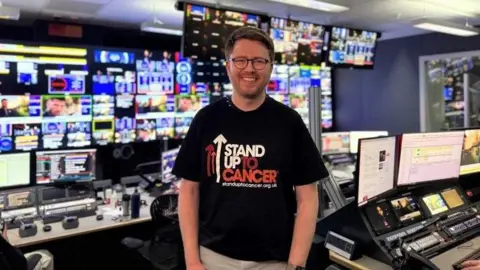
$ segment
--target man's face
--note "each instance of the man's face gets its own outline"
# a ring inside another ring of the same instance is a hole
[[[235,92],[243,97],[252,99],[257,97],[263,93],[269,81],[273,66],[269,62],[262,70],[255,70],[251,62],[243,69],[238,69],[232,61],[228,61],[226,66],[228,75],[233,86]],[[244,57],[249,59],[260,58],[271,60],[269,57],[269,51],[261,42],[243,39],[237,41],[229,58],[235,58]]]
[[[8,109],[8,101],[6,100],[2,100],[1,103],[2,108],[6,109],[7,107]]]
[[[56,99],[52,99],[54,100],[50,100],[49,109],[52,115],[55,116],[60,116],[64,112],[65,106],[65,101]]]

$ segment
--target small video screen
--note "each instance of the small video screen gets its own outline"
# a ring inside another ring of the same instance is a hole
[[[17,83],[21,85],[27,85],[25,86],[33,85],[37,85],[38,83],[38,64],[33,62],[17,62]]]
[[[110,95],[114,95],[115,93],[115,75],[111,72],[107,71],[105,73],[97,69],[96,74],[92,75],[92,93],[95,95],[103,95],[101,94]]]
[[[398,222],[394,214],[386,201],[382,203],[374,204],[366,207],[365,212],[374,230],[377,234],[381,234],[385,233],[394,229],[398,226]]]
[[[96,119],[113,119],[114,115],[115,105],[115,98],[114,96],[106,95],[94,95],[93,98],[93,118]]]
[[[85,94],[85,76],[81,75],[67,74],[59,74],[57,75],[50,75],[48,79],[49,84],[48,87],[48,94]]]
[[[480,172],[480,129],[475,129],[471,130],[466,130],[465,132],[463,148],[462,154],[461,163],[460,175],[465,175]]]
[[[123,118],[116,118],[115,121],[115,143],[122,143],[122,144],[134,142],[136,138],[136,120],[133,118],[125,117],[121,117]]]
[[[329,133],[323,133],[322,136],[322,154],[326,155],[331,154],[349,153],[350,141],[350,136],[349,132],[333,132]]]
[[[296,110],[303,110],[308,109],[308,96],[305,94],[291,94],[290,93],[289,98],[290,107]]]
[[[198,111],[209,104],[209,96],[205,95],[177,95],[176,98],[176,113],[196,112]]]
[[[41,134],[41,124],[12,124],[15,146],[15,150],[23,151],[27,151],[37,149],[39,145],[39,142]]]
[[[156,128],[156,120],[154,119],[137,119],[136,122],[136,132],[137,132],[136,136],[136,140],[142,142],[153,141],[157,139]]]
[[[43,117],[59,117],[63,118],[68,117],[77,117],[74,119],[87,119],[87,120],[91,117],[92,103],[92,99],[91,95],[46,95],[42,97]]]
[[[337,27],[333,27],[331,36],[330,47],[329,61],[334,64],[347,64],[357,66],[372,66],[375,53],[375,49],[377,36],[376,32],[371,32]]]
[[[304,95],[308,94],[309,89],[311,86],[311,77],[312,79],[311,71],[311,67],[309,66],[299,66],[295,65],[297,66],[289,66],[289,93],[294,94],[304,94]]]
[[[441,194],[431,194],[433,195],[428,195],[422,198],[422,199],[429,211],[432,216],[448,211],[449,209],[445,202],[440,195]]]
[[[35,189],[25,188],[27,189],[13,190],[0,192],[0,210],[5,210],[1,214],[1,218],[5,220],[6,216],[3,215],[7,213],[7,210],[27,208],[35,205]]]
[[[0,153],[7,152],[14,150],[13,135],[13,131],[12,124],[6,123],[7,124],[3,123],[0,122]]]
[[[137,118],[142,118],[140,119],[148,118],[152,118],[161,117],[167,113],[173,114],[175,111],[175,96],[171,95],[136,95],[136,114]]]
[[[42,135],[43,148],[48,149],[56,149],[65,147],[66,122],[55,121],[57,122],[42,122]]]
[[[442,197],[446,203],[449,208],[450,209],[451,209],[464,205],[464,201],[458,192],[457,189],[453,188],[452,189],[448,189],[440,193]]]
[[[154,53],[148,50],[145,50],[142,56],[137,58],[136,65],[138,79],[137,94],[174,94],[174,77],[175,63],[172,55],[165,50],[162,55],[154,55]]]
[[[156,119],[157,126],[156,127],[157,134],[157,138],[164,139],[174,138],[175,136],[175,128],[174,124],[175,122],[175,118],[173,117],[164,117]]]
[[[178,138],[183,138],[185,137],[187,133],[191,123],[193,119],[194,118],[190,116],[184,117],[175,116],[175,137]]]
[[[91,122],[71,122],[67,123],[67,147],[72,148],[76,148],[83,147],[91,145]]]
[[[0,95],[0,118],[25,117],[41,117],[41,96],[29,95],[14,95],[4,96]]]
[[[181,54],[177,54],[178,60],[177,58],[176,69],[176,88],[175,93],[178,94],[190,94],[190,89],[192,82],[192,67],[190,59],[184,58],[179,55]]]
[[[36,184],[43,184],[57,182],[82,182],[95,180],[96,149],[86,149],[82,150],[63,150],[39,152],[36,153],[36,165],[37,163],[36,180]]]
[[[94,119],[92,123],[92,145],[106,145],[114,142],[114,135],[115,131],[114,126],[114,119]]]
[[[94,50],[94,63],[108,64],[129,65],[133,65],[134,63],[135,57],[134,53],[117,51],[101,50]]]
[[[405,224],[406,223],[412,223],[422,218],[422,214],[419,205],[412,197],[408,196],[392,200],[390,202],[395,213],[399,221]]]
[[[286,65],[275,65],[272,72],[269,84],[267,86],[267,93],[270,94],[288,94],[289,78],[288,70],[288,66]]]

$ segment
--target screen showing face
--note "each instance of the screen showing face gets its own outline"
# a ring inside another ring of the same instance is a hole
[[[411,197],[403,197],[390,201],[390,202],[395,213],[399,220],[404,223],[411,222],[422,218],[422,215],[420,211],[420,208],[416,201]]]
[[[465,130],[465,136],[462,154],[460,174],[463,175],[480,172],[480,129],[473,130]]]
[[[361,142],[359,156],[358,160],[359,164],[358,189],[358,193],[357,198],[359,206],[365,204],[370,200],[381,194],[393,189],[394,187],[395,175],[396,137],[385,137],[381,138],[364,140]]]
[[[433,195],[429,195],[422,198],[423,201],[427,207],[431,215],[435,215],[448,211],[448,207],[445,202],[440,195],[441,194],[431,194]]]
[[[368,218],[373,228],[377,233],[381,234],[388,231],[393,229],[398,225],[397,221],[388,204],[385,202],[366,207],[365,211]]]
[[[334,132],[332,133],[323,133],[322,136],[322,154],[323,154],[349,153],[349,149],[350,139],[349,132]]]
[[[463,199],[461,197],[456,189],[449,189],[444,191],[443,192],[442,190],[441,195],[450,209],[458,207],[463,205],[464,203]]]
[[[408,185],[437,180],[454,179],[458,178],[460,167],[464,135],[464,131],[455,131],[453,132],[421,133],[415,134],[404,134],[402,140],[398,178],[398,185]]]

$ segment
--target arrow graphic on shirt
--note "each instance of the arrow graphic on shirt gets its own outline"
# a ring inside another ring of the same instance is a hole
[[[223,144],[227,142],[226,138],[221,134],[215,138],[213,142],[217,145],[216,161],[216,165],[217,183],[221,182],[220,181],[220,157],[222,146]]]
[[[212,154],[214,154],[214,150],[215,150],[213,145],[211,144],[209,144],[206,148],[205,150],[207,151],[207,175],[210,176],[212,175],[213,169],[213,161]]]

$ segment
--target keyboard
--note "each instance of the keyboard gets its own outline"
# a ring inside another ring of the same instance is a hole
[[[452,265],[453,269],[456,270],[461,270],[461,264],[466,261],[472,260],[476,260],[480,259],[480,249],[478,249],[469,254],[465,257],[458,261],[453,264]]]
[[[90,198],[88,199],[79,200],[73,201],[44,205],[40,207],[40,211],[43,215],[42,220],[44,224],[48,224],[62,221],[65,216],[75,216],[79,218],[91,216],[96,216],[96,203],[94,198]]]

